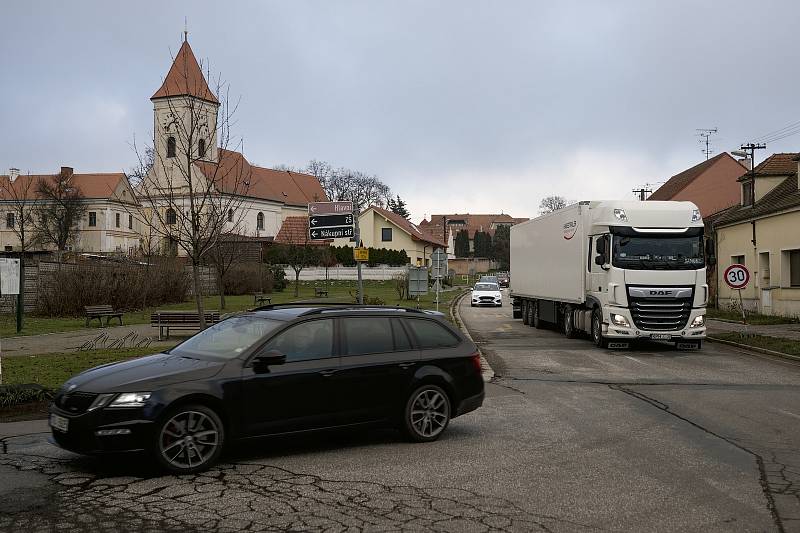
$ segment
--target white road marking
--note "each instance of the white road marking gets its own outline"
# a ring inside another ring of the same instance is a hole
[[[778,409],[778,412],[791,416],[795,418],[800,419],[800,415],[783,409]]]
[[[649,366],[648,363],[646,363],[635,358],[631,356],[625,355],[624,357],[636,362],[642,364]]]

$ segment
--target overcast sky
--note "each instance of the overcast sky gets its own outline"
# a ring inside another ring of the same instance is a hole
[[[183,36],[184,17],[188,17],[189,41],[197,57],[229,83],[231,94],[242,96],[234,132],[244,138],[245,154],[255,164],[302,166],[312,158],[378,175],[409,204],[414,222],[434,212],[505,212],[517,216],[535,216],[540,197],[555,193],[573,199],[634,198],[630,190],[646,183],[654,184],[705,159],[695,128],[720,128],[712,147],[718,153],[800,120],[798,49],[799,2],[632,1],[608,2],[459,1],[123,2],[19,1],[3,3],[0,36],[0,173],[13,166],[34,173],[53,173],[63,164],[84,173],[130,169],[135,159],[128,143],[152,136],[152,94],[159,87]],[[800,151],[800,134],[769,144],[756,160],[776,151]]]

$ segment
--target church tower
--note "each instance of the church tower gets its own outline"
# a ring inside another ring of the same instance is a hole
[[[162,85],[151,97],[154,110],[154,136],[155,164],[153,170],[157,181],[167,186],[177,187],[185,179],[189,162],[205,161],[218,162],[217,133],[218,110],[221,104],[209,87],[199,64],[185,36],[184,40]]]

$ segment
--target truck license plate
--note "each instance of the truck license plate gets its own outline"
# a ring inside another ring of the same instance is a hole
[[[651,339],[656,340],[670,340],[672,335],[668,334],[659,334],[653,333],[655,334],[651,334]]]
[[[55,414],[51,414],[50,419],[50,426],[54,429],[65,433],[68,431],[69,419]]]

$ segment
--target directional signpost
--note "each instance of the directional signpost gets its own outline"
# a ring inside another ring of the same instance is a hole
[[[436,302],[436,310],[439,311],[439,295],[441,288],[442,280],[446,277],[447,271],[447,253],[441,248],[436,248],[431,255],[432,263],[433,276],[435,280]]]
[[[358,212],[354,211],[353,202],[345,201],[336,201],[334,202],[314,202],[308,204],[309,228],[309,236],[311,240],[324,240],[342,238],[350,238],[355,240],[356,244],[360,244],[358,225]],[[358,303],[363,304],[363,287],[360,260],[357,264],[358,274]]]

